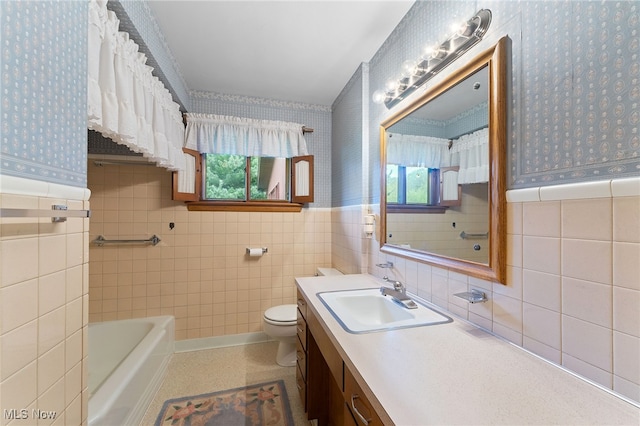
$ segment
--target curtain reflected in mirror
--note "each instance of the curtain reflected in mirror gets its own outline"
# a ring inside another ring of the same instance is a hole
[[[505,175],[504,164],[506,140],[506,88],[505,37],[490,49],[480,54],[402,109],[381,123],[381,251],[432,264],[493,281],[504,282],[505,270]]]
[[[486,264],[490,263],[487,239],[489,210],[488,197],[489,162],[488,67],[485,66],[430,102],[405,117],[387,129],[386,168],[387,243],[404,248],[435,253],[441,255]]]

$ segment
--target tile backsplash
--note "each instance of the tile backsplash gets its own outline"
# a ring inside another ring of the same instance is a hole
[[[640,179],[627,179],[625,186],[630,191],[616,191],[610,180],[602,185],[581,184],[565,185],[537,193],[532,197],[527,189],[511,191],[507,208],[507,285],[484,281],[454,272],[400,258],[393,258],[380,252],[378,240],[371,240],[361,254],[370,253],[369,265],[393,259],[395,277],[406,282],[409,290],[445,309],[543,357],[636,401],[640,401],[640,236]],[[472,288],[484,289],[490,301],[483,304],[469,304],[451,295]],[[370,266],[368,272],[381,276],[389,271]]]
[[[3,412],[0,418],[0,424],[86,424],[88,399],[86,362],[88,291],[88,219],[70,218],[64,223],[52,223],[50,218],[21,218],[0,218],[0,355],[1,365],[0,388]],[[0,207],[10,209],[51,209],[52,204],[66,204],[70,210],[88,209],[88,202],[2,193],[0,197]],[[56,414],[52,417],[36,419],[33,410]],[[23,419],[10,421],[16,415]],[[16,414],[7,410],[18,410]]]
[[[171,201],[171,174],[163,169],[141,165],[97,167],[91,161],[88,167],[88,185],[92,192],[92,216],[90,226],[90,241],[102,234],[106,239],[145,239],[155,234],[162,240],[157,246],[133,245],[106,245],[102,248],[90,243],[89,302],[89,321],[99,321],[168,314],[176,317],[176,340],[262,331],[262,313],[269,307],[285,303],[295,303],[295,276],[313,276],[317,267],[331,266],[331,209],[304,209],[299,213],[189,212],[184,203]],[[248,258],[245,253],[247,247],[267,247],[269,252],[260,258]]]

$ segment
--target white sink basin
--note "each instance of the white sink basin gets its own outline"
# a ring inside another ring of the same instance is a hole
[[[345,330],[352,333],[360,333],[439,324],[451,322],[451,318],[443,315],[417,302],[417,309],[408,309],[395,302],[390,297],[381,295],[379,288],[371,289],[349,290],[323,292],[317,293],[319,298]]]

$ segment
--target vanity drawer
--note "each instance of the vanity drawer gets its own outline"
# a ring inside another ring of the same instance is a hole
[[[345,367],[345,390],[344,394],[345,402],[345,418],[348,418],[347,411],[352,416],[356,425],[367,425],[374,426],[383,425],[383,424],[367,398],[353,376],[349,369]]]
[[[298,309],[297,316],[297,323],[296,327],[297,331],[297,335],[303,349],[306,350],[307,348],[307,325],[306,321]]]
[[[298,289],[297,292],[297,306],[302,316],[302,317],[306,319],[307,315],[307,303],[302,295]]]
[[[307,372],[307,368],[306,364],[307,362],[306,357],[307,359],[306,353],[299,339],[296,343],[296,351],[297,365],[299,369],[299,373],[301,374],[303,379],[306,381]]]

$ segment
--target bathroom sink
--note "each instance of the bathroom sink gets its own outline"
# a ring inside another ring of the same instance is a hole
[[[451,322],[451,318],[437,312],[417,302],[417,309],[408,309],[395,302],[389,297],[382,295],[379,288],[369,288],[371,289],[348,290],[321,292],[317,293],[319,298],[345,330],[352,333],[361,333],[440,324]]]

